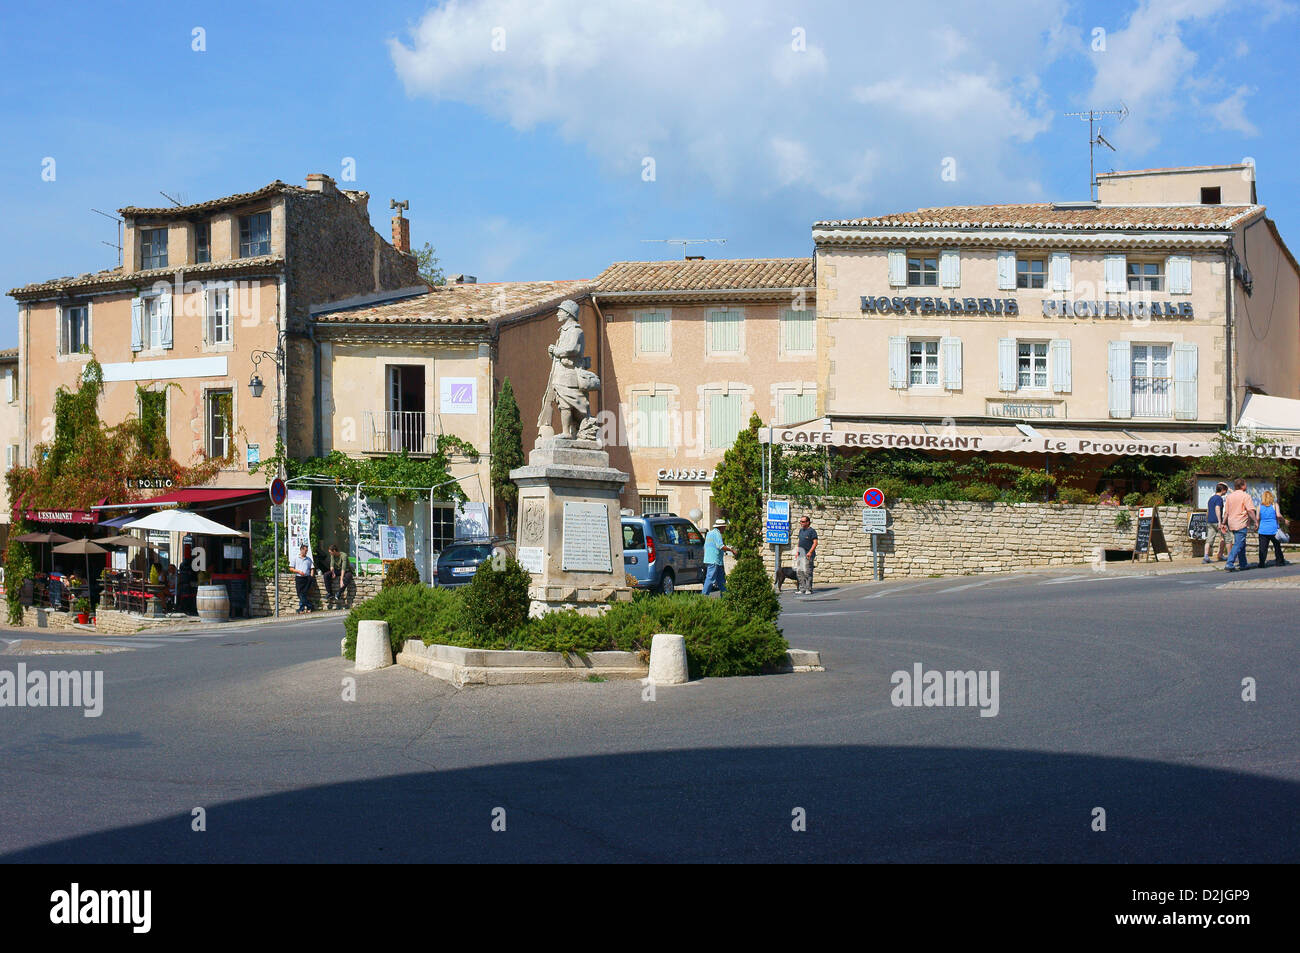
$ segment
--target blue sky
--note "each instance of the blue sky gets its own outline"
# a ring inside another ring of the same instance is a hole
[[[6,4],[0,12],[0,203],[0,289],[115,265],[113,225],[89,210],[166,203],[159,190],[193,202],[324,171],[340,179],[346,158],[355,159],[356,181],[339,184],[371,192],[372,222],[387,236],[390,197],[409,199],[413,244],[433,243],[445,268],[492,281],[591,277],[613,260],[680,258],[680,248],[641,240],[682,237],[727,239],[702,251],[711,258],[808,255],[812,222],[923,206],[1087,198],[1086,126],[1064,112],[1126,103],[1130,119],[1104,128],[1118,152],[1099,154],[1100,170],[1255,160],[1261,198],[1294,250],[1300,251],[1300,176],[1295,51],[1300,35],[1300,12],[1293,3],[1196,0],[1072,4],[1051,0],[963,5],[916,0],[907,4],[714,0],[584,3],[567,0],[463,0],[451,3],[228,3]],[[0,304],[0,347],[16,343],[16,305]],[[45,158],[54,158],[54,181],[42,180]],[[206,50],[193,49],[200,28]]]

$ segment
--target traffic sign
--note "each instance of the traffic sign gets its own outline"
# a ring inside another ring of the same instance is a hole
[[[283,504],[273,504],[270,509],[271,511],[271,522],[282,525],[285,521],[285,509]]]
[[[871,487],[866,490],[863,495],[863,500],[867,507],[878,508],[883,506],[885,501],[883,492],[879,488]]]
[[[270,485],[269,492],[272,503],[278,506],[284,503],[287,496],[287,489],[284,480],[276,477]]]
[[[887,534],[887,528],[888,512],[885,508],[863,509],[862,516],[863,531],[874,535]]]

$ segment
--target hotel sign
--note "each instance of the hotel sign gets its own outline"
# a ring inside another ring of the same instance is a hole
[[[995,316],[1020,316],[1019,303],[1016,298],[903,296],[895,297],[862,295],[860,299],[860,308],[863,314],[901,314]],[[1114,300],[1100,301],[1045,298],[1041,304],[1043,317],[1086,317],[1156,319],[1193,319],[1195,314],[1189,301],[1174,302]]]

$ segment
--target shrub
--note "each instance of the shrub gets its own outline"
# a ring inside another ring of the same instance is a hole
[[[390,639],[394,652],[399,651],[407,639],[418,638],[426,643],[437,642],[457,644],[456,635],[462,628],[462,601],[458,593],[452,590],[432,588],[420,583],[386,588],[374,597],[355,606],[345,619],[345,658],[354,659],[358,623],[364,620],[379,620],[388,622]]]
[[[1125,506],[1136,506],[1141,505],[1142,497],[1141,493],[1135,491],[1127,494],[1122,498],[1122,501]]]
[[[404,558],[388,562],[382,584],[382,589],[387,589],[398,586],[416,584],[420,583],[419,573],[413,560],[409,558]]]
[[[1064,503],[1083,504],[1096,503],[1096,496],[1081,488],[1075,487],[1062,487],[1058,493],[1058,499]]]
[[[684,635],[691,677],[713,677],[760,674],[774,669],[783,662],[788,645],[773,621],[739,618],[727,600],[702,598],[695,594],[683,593],[616,605],[603,618],[614,648],[627,651],[649,650],[654,633],[668,632]]]
[[[1125,509],[1121,509],[1116,512],[1115,525],[1116,529],[1125,530],[1131,526],[1132,520],[1130,512]]]
[[[1055,479],[1052,475],[1040,470],[1024,469],[1015,476],[1015,490],[1028,501],[1042,500],[1047,492],[1055,486]]]
[[[775,622],[781,611],[780,602],[761,560],[755,555],[746,554],[741,556],[727,579],[727,590],[723,598],[727,601],[736,615],[741,618],[749,618]]]
[[[83,596],[76,599],[73,605],[73,609],[74,613],[89,613],[91,606],[89,599]]]
[[[527,622],[530,602],[529,593],[531,575],[513,559],[501,560],[495,557],[483,561],[479,566],[471,583],[464,589],[464,627],[475,637],[495,641],[508,642]],[[500,569],[496,568],[497,562],[502,564]]]
[[[581,655],[610,648],[610,637],[602,617],[579,614],[575,609],[548,613],[537,618],[529,619],[510,642],[509,648],[537,651],[549,651],[570,652]]]

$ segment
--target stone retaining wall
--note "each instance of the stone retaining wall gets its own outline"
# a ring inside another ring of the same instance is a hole
[[[373,597],[382,588],[382,575],[359,574],[353,576],[353,585],[344,597],[344,606],[349,607]],[[271,616],[274,612],[275,589],[269,581],[256,581],[250,590],[251,616]],[[281,614],[293,614],[297,607],[296,576],[291,573],[281,573],[279,581]],[[309,595],[311,605],[317,610],[325,608],[325,588],[320,571],[313,575]]]
[[[1110,506],[1032,503],[1019,504],[946,501],[897,501],[889,507],[890,533],[878,538],[884,577],[952,575],[1014,571],[1030,567],[1090,564],[1101,550],[1133,550],[1138,509]],[[819,536],[814,583],[837,583],[870,580],[872,569],[871,537],[861,529],[862,502],[846,504],[839,500],[820,500],[809,506],[791,505],[796,530],[798,518],[808,511]],[[1191,506],[1164,506],[1158,512],[1165,542],[1174,559],[1200,555],[1200,543],[1187,539],[1186,528]],[[1127,509],[1133,522],[1124,530],[1116,529],[1117,512]],[[793,566],[793,549],[783,550],[783,566]],[[774,568],[773,551],[768,546],[764,557],[770,573]]]

